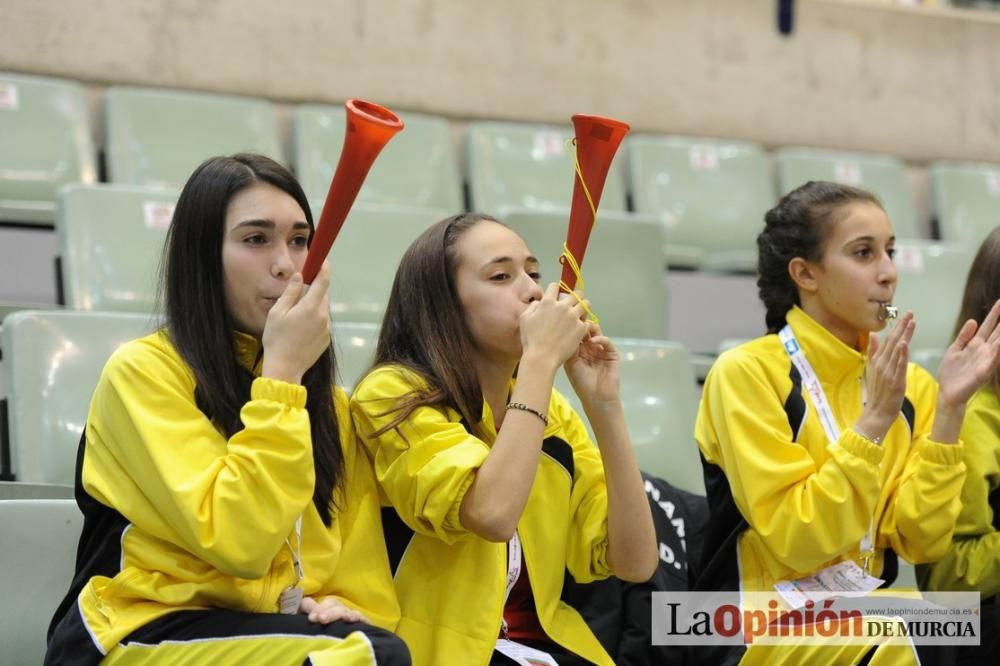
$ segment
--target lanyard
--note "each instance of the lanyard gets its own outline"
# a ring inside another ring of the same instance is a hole
[[[506,581],[506,588],[503,607],[505,607],[511,593],[520,575],[522,562],[521,545],[516,530],[508,544],[508,569]],[[502,630],[505,637],[507,636],[508,630],[506,619],[502,617]]]
[[[293,548],[290,540],[286,537],[285,542],[291,553],[296,576],[296,581],[293,586],[298,586],[304,578],[304,571],[301,559],[301,549],[302,539],[301,535],[302,517],[300,515],[295,524],[296,546]]]
[[[790,326],[786,324],[779,333],[779,337],[787,354],[798,371],[802,380],[802,385],[806,390],[817,412],[824,430],[831,445],[836,447],[840,434],[840,430],[829,402],[823,390],[819,379],[798,343],[795,335]],[[874,517],[872,517],[868,530],[861,540],[859,547],[860,553],[863,559],[865,574],[869,573],[871,561],[875,553],[873,540],[874,522]]]

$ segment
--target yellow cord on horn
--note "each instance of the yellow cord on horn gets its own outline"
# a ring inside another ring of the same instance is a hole
[[[568,244],[564,243],[564,250],[559,259],[560,264],[568,265],[577,279],[577,289],[571,289],[561,278],[559,283],[560,289],[574,296],[586,313],[589,321],[599,325],[599,318],[584,301],[583,296],[585,289],[585,285],[579,264],[569,249]],[[592,229],[596,224],[597,210],[584,179],[576,150],[576,138],[574,137],[566,141],[566,146],[573,145],[573,155],[576,173],[592,212]]]

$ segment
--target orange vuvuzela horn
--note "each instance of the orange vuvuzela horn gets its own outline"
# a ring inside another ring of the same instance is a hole
[[[387,142],[398,132],[403,129],[403,123],[398,116],[386,108],[374,103],[356,99],[346,101],[346,130],[342,152],[327,195],[307,256],[302,273],[305,284],[311,284],[327,256],[374,161]]]
[[[577,114],[572,116],[575,131],[576,159],[577,163],[566,244],[569,253],[576,264],[576,268],[563,256],[561,260],[563,264],[561,282],[570,290],[575,289],[577,278],[577,268],[582,265],[590,234],[596,219],[596,213],[611,163],[621,142],[630,129],[628,124],[618,120],[594,115]]]

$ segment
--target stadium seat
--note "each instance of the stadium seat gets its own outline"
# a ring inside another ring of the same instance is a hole
[[[331,273],[330,304],[335,324],[342,321],[381,323],[398,264],[406,249],[418,235],[434,222],[447,217],[449,213],[444,211],[360,205],[353,206],[328,256]],[[318,221],[323,201],[313,201],[313,215]]]
[[[123,343],[153,330],[156,323],[151,315],[57,311],[21,311],[8,316],[4,321],[2,336],[5,399],[8,422],[7,432],[1,433],[12,466],[3,472],[23,482],[73,485],[76,452],[87,415],[91,396],[107,358]]]
[[[71,485],[39,484],[14,481],[0,481],[0,500],[23,499],[74,499],[74,489]]]
[[[966,279],[975,250],[963,245],[911,240],[897,242],[895,259],[898,275],[897,288],[893,299],[901,314],[907,310],[913,310],[917,326],[910,344],[911,358],[935,365],[932,373],[941,359],[935,356],[950,345]]]
[[[349,395],[360,376],[369,368],[372,362],[378,338],[379,326],[373,323],[341,322],[333,325],[333,336],[338,366],[338,382]]]
[[[893,225],[896,238],[928,238],[929,234],[920,227],[912,200],[903,163],[897,158],[886,155],[829,151],[806,148],[787,148],[775,152],[779,187],[782,195],[810,180],[821,180],[837,182],[869,190],[879,197]]]
[[[282,162],[275,111],[271,103],[260,99],[184,91],[113,86],[104,94],[104,108],[107,142],[107,162],[109,181],[116,183],[180,190],[196,167],[209,157],[247,151],[263,154]]]
[[[468,180],[472,210],[495,215],[503,215],[510,210],[553,211],[567,211],[571,203],[575,176],[573,148],[565,143],[574,136],[570,126],[551,126],[501,122],[471,122],[466,127],[466,145]],[[610,168],[600,202],[600,212],[624,212],[627,208],[624,176],[624,156],[619,153]]]
[[[704,495],[705,491],[698,447],[694,439],[694,427],[698,401],[695,375],[689,352],[680,344],[662,341],[614,338],[621,360],[621,394],[626,420],[639,466],[642,470],[665,479],[679,488]],[[584,411],[564,372],[557,373],[556,387],[583,416]]]
[[[613,336],[660,339],[665,337],[668,303],[664,251],[664,231],[656,221],[631,219],[621,214],[600,215],[597,225],[593,228],[582,268],[585,285],[584,296],[590,300],[605,333]],[[567,227],[567,213],[521,211],[510,213],[501,219],[523,238],[530,251],[541,261],[542,284],[559,280],[562,269],[559,259],[563,251]]]
[[[938,221],[940,235],[943,241],[964,243],[976,248],[994,228],[1000,225],[1000,164],[964,164],[939,162],[932,165],[930,171],[933,203]]]
[[[156,300],[158,271],[164,243],[176,200],[176,193],[129,185],[69,186],[60,192],[56,223],[63,302],[68,308],[83,310],[129,311],[146,313],[153,312]]]
[[[406,127],[386,145],[374,163],[358,195],[357,203],[399,207],[440,209],[451,213],[460,212],[464,206],[460,179],[448,121],[440,117],[415,113],[399,113]],[[342,106],[304,105],[293,110],[292,129],[294,170],[307,195],[313,199],[324,200],[341,154],[344,140],[346,111]]]
[[[92,142],[86,98],[81,84],[66,80],[0,72],[0,134],[3,138],[3,146],[0,150],[0,222],[52,225],[54,217],[56,192],[63,184],[77,182],[92,183],[97,180],[95,150]]]
[[[0,660],[7,666],[37,666],[43,663],[48,625],[56,609],[68,591],[75,567],[75,557],[84,519],[74,501],[67,499],[0,499],[0,551],[4,562],[0,570],[0,586],[6,600],[0,613]]]
[[[636,212],[654,216],[661,221],[666,231],[667,259],[671,267],[685,267],[721,271],[753,271],[756,266],[756,238],[763,227],[764,214],[774,203],[774,188],[771,182],[766,158],[761,147],[753,143],[714,139],[639,134],[628,138],[626,143],[633,202]]]

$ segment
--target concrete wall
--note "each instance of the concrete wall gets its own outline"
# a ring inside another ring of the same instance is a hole
[[[504,0],[302,0],[278,3],[262,0],[5,0],[0,33],[0,69],[72,77],[99,86],[117,83],[228,91],[289,102],[367,97],[397,108],[428,111],[456,118],[496,118],[564,122],[571,113],[583,111],[621,117],[641,130],[752,139],[770,146],[798,144],[889,152],[913,162],[947,158],[1000,161],[1000,17],[984,11],[922,9],[844,0],[799,0],[793,36],[781,38],[775,28],[775,3],[770,0]]]

